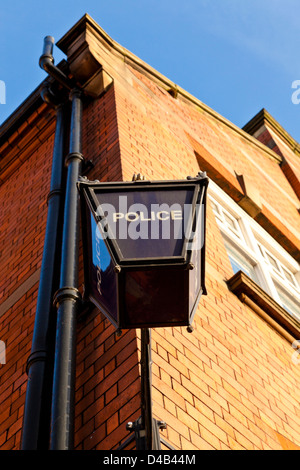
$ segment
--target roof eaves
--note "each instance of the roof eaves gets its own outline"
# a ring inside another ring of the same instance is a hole
[[[222,116],[198,99],[176,84],[132,53],[115,41],[86,13],[56,44],[65,54],[68,54],[68,50],[78,36],[88,31],[111,49],[118,54],[130,65],[136,68],[140,71],[149,75],[168,91],[174,90],[177,97],[181,97],[197,107],[238,134],[249,143],[260,149],[270,158],[280,164],[282,160],[280,156],[243,129],[240,128]]]
[[[263,108],[247,123],[243,126],[243,130],[253,136],[263,125],[266,125],[274,131],[278,135],[281,140],[285,142],[292,151],[298,155],[300,155],[300,146],[298,142],[277,122],[265,108]]]
[[[176,90],[176,96],[183,98],[203,111],[235,132],[252,145],[261,150],[270,158],[281,164],[281,157],[259,141],[245,130],[240,128],[222,116],[198,99],[180,87],[115,41],[86,13],[56,44],[63,52],[67,53],[69,47],[80,34],[84,34],[88,29],[95,36],[99,38],[109,47],[122,56],[126,61],[145,73],[149,74],[167,90]],[[45,81],[43,81],[32,93],[12,114],[0,127],[0,144],[20,126],[28,116],[42,104],[42,99],[40,95],[40,90]]]

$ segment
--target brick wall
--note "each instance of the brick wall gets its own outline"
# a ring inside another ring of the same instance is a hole
[[[95,308],[87,318],[83,317],[78,324],[76,379],[75,436],[75,449],[114,449],[129,436],[126,426],[127,422],[136,420],[140,415],[140,379],[138,349],[135,331],[124,331],[121,336],[116,336],[115,328]],[[83,126],[83,152],[86,158],[92,159],[94,167],[88,174],[89,179],[101,179],[101,181],[122,181],[122,163],[120,159],[120,152],[119,131],[115,101],[115,90],[112,86],[101,99],[90,104],[84,111]],[[82,269],[80,284],[84,282]]]
[[[220,232],[211,209],[208,204],[206,284],[208,295],[201,298],[191,334],[181,327],[154,329],[152,333],[153,412],[157,419],[166,421],[168,428],[160,433],[174,449],[286,449],[300,445],[299,379],[300,367],[292,362],[293,348],[289,342],[228,290],[226,282],[233,274]],[[83,116],[83,155],[95,163],[87,178],[105,181],[131,180],[133,174],[140,172],[152,180],[187,178],[205,169],[212,179],[218,177],[228,192],[235,189],[235,200],[242,193],[236,175],[243,174],[254,178],[263,201],[263,222],[271,233],[296,247],[299,242],[300,216],[297,210],[298,200],[276,159],[236,129],[183,97],[174,98],[150,74],[132,67],[107,49],[102,63],[114,79],[114,84],[99,99],[86,103]],[[10,142],[11,162],[0,187],[1,204],[0,337],[7,347],[6,364],[0,365],[0,449],[19,449],[26,384],[26,361],[30,351],[47,211],[46,198],[49,190],[54,128],[53,119],[41,113],[39,130],[30,140],[24,127],[15,146]],[[125,425],[141,416],[140,351],[140,331],[123,331],[119,337],[109,322],[95,309],[79,318],[77,336],[75,428],[75,449],[115,449],[130,436]],[[81,252],[80,291],[84,284]],[[281,196],[274,199],[274,190]],[[133,442],[127,448],[135,447]]]
[[[269,326],[250,309],[241,303],[227,288],[225,283],[233,274],[221,237],[212,213],[209,208],[207,234],[207,297],[202,297],[194,322],[195,330],[191,335],[183,328],[158,329],[153,332],[153,388],[154,411],[157,418],[167,421],[167,430],[162,433],[176,449],[278,449],[288,447],[290,441],[300,445],[298,400],[299,367],[290,360],[293,353],[291,345]],[[291,211],[291,226],[298,227],[300,220],[296,208],[298,202],[278,163],[253,146],[246,143],[243,138],[222,126],[190,105],[174,99],[166,92],[143,75],[131,70],[134,77],[129,99],[124,86],[120,86],[116,91],[118,116],[120,124],[120,143],[124,174],[128,179],[133,171],[140,171],[150,179],[184,178],[188,175],[195,175],[200,169],[194,151],[186,135],[187,130],[217,159],[224,185],[228,179],[224,167],[231,175],[230,180],[235,180],[237,174],[241,173],[254,178],[264,201],[269,202],[268,209],[278,215]],[[274,190],[278,190],[281,186],[280,201],[274,199]],[[285,227],[285,236],[290,237],[289,227]]]
[[[0,365],[0,449],[19,449],[27,378],[26,369],[26,361],[30,351],[39,276],[39,271],[41,263],[47,210],[46,198],[49,190],[49,180],[53,140],[53,136],[45,141],[0,187],[1,215],[1,232],[0,243],[1,259],[0,282],[1,287],[0,294],[1,299],[0,312],[0,340],[5,342],[6,352],[6,364]]]

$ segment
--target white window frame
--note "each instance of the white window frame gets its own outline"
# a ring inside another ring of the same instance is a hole
[[[284,250],[279,243],[275,240],[251,217],[240,207],[220,188],[211,180],[208,187],[208,198],[219,210],[216,220],[224,239],[225,243],[230,244],[234,249],[238,251],[253,265],[258,283],[279,305],[283,305],[276,286],[276,282],[284,293],[289,298],[295,303],[299,303],[299,313],[292,314],[300,321],[300,266],[295,259]],[[262,254],[259,244],[263,246],[263,252],[267,252],[277,261],[279,268],[279,272],[284,268],[290,272],[297,287],[291,283],[277,272]],[[231,218],[235,218],[238,228],[234,231],[230,230],[222,213],[228,213]]]

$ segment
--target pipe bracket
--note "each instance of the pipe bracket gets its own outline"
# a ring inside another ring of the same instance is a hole
[[[79,152],[72,152],[68,154],[65,160],[65,163],[66,167],[69,165],[71,160],[77,159],[81,161],[81,162],[85,162],[85,160],[83,154]]]
[[[34,362],[42,362],[40,361],[46,362],[47,360],[47,351],[43,350],[39,350],[30,354],[27,360],[26,368],[26,372],[28,376],[28,374],[31,366]]]
[[[64,287],[57,290],[54,296],[54,298],[53,302],[54,306],[58,307],[63,301],[68,300],[82,301],[82,297],[81,294],[77,288],[71,287]]]
[[[54,197],[55,196],[61,196],[62,194],[62,190],[60,189],[55,189],[51,190],[48,194],[46,202],[47,202],[47,206],[49,203],[50,199]]]

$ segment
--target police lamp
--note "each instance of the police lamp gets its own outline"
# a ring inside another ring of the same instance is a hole
[[[205,281],[205,242],[207,177],[205,173],[201,173],[195,178],[189,177],[185,180],[167,181],[143,181],[102,183],[90,181],[84,178],[78,183],[81,198],[85,288],[85,297],[95,305],[111,322],[118,329],[167,327],[172,326],[191,326],[201,295],[206,294]]]

